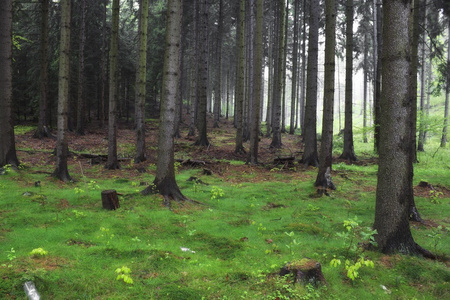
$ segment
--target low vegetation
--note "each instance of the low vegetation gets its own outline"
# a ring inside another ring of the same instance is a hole
[[[102,164],[90,164],[92,160],[81,157],[80,153],[94,153],[99,144],[85,145],[82,141],[101,139],[103,132],[90,132],[87,137],[70,139],[73,148],[69,171],[76,182],[64,184],[49,176],[53,169],[52,140],[40,141],[31,138],[32,131],[22,130],[18,136],[18,153],[24,165],[21,169],[5,168],[0,176],[0,299],[24,299],[24,282],[33,281],[43,299],[446,299],[450,297],[449,247],[450,149],[438,149],[438,137],[429,140],[429,151],[419,154],[420,163],[415,166],[415,180],[416,204],[426,223],[412,223],[411,228],[416,242],[436,254],[440,259],[434,260],[399,255],[387,256],[372,250],[376,181],[377,165],[370,144],[355,143],[359,162],[350,166],[344,161],[335,161],[332,177],[338,189],[329,196],[318,196],[313,185],[317,169],[305,168],[296,161],[291,165],[274,165],[273,158],[297,154],[301,147],[299,136],[283,136],[284,149],[272,153],[267,146],[270,141],[262,140],[262,166],[244,166],[245,156],[235,156],[232,131],[221,128],[211,132],[212,146],[208,149],[193,147],[192,142],[184,138],[177,141],[177,181],[184,195],[206,205],[176,204],[169,210],[158,195],[143,196],[139,193],[153,181],[155,171],[153,151],[148,162],[135,165],[129,159],[129,143],[134,133],[124,130],[119,132],[119,145],[122,170],[106,171]],[[280,269],[290,262],[297,262],[308,257],[320,263],[326,283],[317,285],[296,283],[293,275],[279,276]],[[111,212],[101,208],[100,191],[114,188],[119,194],[120,208]],[[198,165],[183,164],[188,158],[205,163]]]

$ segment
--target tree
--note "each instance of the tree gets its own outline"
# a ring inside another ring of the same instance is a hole
[[[214,100],[214,105],[213,109],[214,119],[214,123],[213,128],[219,128],[219,122],[221,111],[220,112],[221,105],[222,93],[221,89],[222,79],[222,47],[223,25],[223,0],[219,0],[219,13],[218,22],[217,37],[216,44],[217,42],[216,51],[216,73],[215,77]]]
[[[136,86],[135,105],[137,148],[136,156],[134,160],[135,163],[139,163],[146,160],[145,149],[145,106],[146,84],[147,51],[147,32],[148,16],[149,0],[141,0],[139,18],[140,18],[138,35],[139,37],[139,52],[138,63],[136,69]]]
[[[235,153],[245,153],[243,145],[243,115],[244,93],[244,87],[245,73],[244,69],[245,59],[245,46],[244,41],[245,33],[244,29],[245,17],[245,0],[240,0],[237,29],[236,40],[237,57],[236,78],[235,102],[236,104],[235,114],[236,126],[236,134]]]
[[[109,108],[108,131],[108,159],[105,167],[111,170],[120,168],[120,166],[117,157],[117,113],[118,91],[118,47],[119,25],[119,11],[120,9],[119,0],[113,0],[112,5],[112,21],[111,30],[110,61],[109,90]]]
[[[410,122],[413,102],[411,98],[411,69],[410,24],[411,2],[402,0],[383,0],[383,44],[382,61],[383,61],[381,110],[380,119],[380,131],[379,164],[374,227],[377,231],[375,237],[380,251],[384,253],[392,253],[399,252],[407,254],[420,254],[430,257],[435,257],[415,243],[409,227],[409,216],[410,200],[413,195],[413,164],[412,138],[410,130]]]
[[[346,61],[345,106],[345,116],[344,139],[343,152],[339,158],[350,160],[348,161],[353,161],[357,160],[354,150],[353,135],[353,87],[352,89],[353,83],[353,23],[354,13],[353,0],[347,0],[346,5]]]
[[[291,102],[290,123],[289,134],[294,134],[295,128],[295,119],[297,87],[298,61],[298,42],[299,38],[298,33],[299,33],[298,26],[298,16],[299,12],[300,0],[294,0],[294,16],[293,14],[294,21],[294,25],[293,48],[292,61],[293,59],[292,76]]]
[[[77,114],[77,130],[76,130],[79,135],[84,135],[85,119],[85,93],[84,89],[85,73],[85,54],[86,32],[86,0],[81,0],[81,19],[80,38],[79,61],[78,81]]]
[[[374,81],[374,144],[374,149],[378,154],[379,146],[380,115],[381,89],[381,81],[382,63],[381,59],[382,47],[382,19],[381,0],[374,0],[374,46],[377,45],[374,48],[375,68]]]
[[[197,89],[198,106],[197,117],[197,128],[199,132],[199,135],[195,145],[200,146],[209,146],[210,144],[207,135],[207,119],[206,121],[207,113],[208,87],[208,18],[209,4],[208,0],[199,0],[199,26],[198,30],[199,38],[199,49],[198,78],[199,79]]]
[[[318,65],[318,36],[320,16],[320,8],[319,1],[311,1],[310,6],[310,26],[308,36],[308,49],[307,68],[305,113],[304,128],[304,151],[302,159],[302,163],[307,166],[319,166],[317,147],[317,87]]]
[[[180,75],[180,56],[182,8],[182,0],[169,0],[168,4],[167,13],[166,46],[164,61],[163,78],[163,85],[161,103],[161,109],[158,142],[157,167],[157,173],[152,185],[143,190],[141,194],[146,195],[156,192],[164,196],[166,205],[170,206],[170,200],[181,201],[189,200],[181,193],[175,179],[174,156],[174,127],[176,115],[176,106]]]
[[[336,189],[331,179],[332,156],[333,136],[333,115],[334,99],[335,77],[335,47],[336,43],[335,39],[336,17],[336,9],[335,0],[326,0],[325,7],[325,57],[324,98],[323,111],[322,134],[321,148],[318,174],[315,183],[315,187],[322,187],[332,189]]]
[[[70,25],[71,15],[71,0],[61,0],[61,33],[59,54],[58,97],[57,135],[56,156],[56,168],[53,174],[53,176],[65,182],[71,180],[68,170],[67,162],[68,156],[68,144],[67,140],[68,122],[69,85],[70,67],[70,39],[71,29]]]
[[[16,153],[15,146],[14,129],[12,115],[12,0],[6,0],[0,2],[0,28],[2,28],[0,35],[0,102],[0,167],[10,164],[18,167],[19,163]]]
[[[254,42],[254,58],[253,62],[254,74],[253,91],[251,128],[250,133],[250,148],[248,161],[252,164],[258,164],[258,148],[260,128],[260,109],[262,94],[262,82],[263,76],[262,72],[263,50],[263,44],[262,40],[263,36],[263,8],[264,0],[255,0],[256,18],[256,24]]]
[[[284,52],[285,44],[285,21],[286,5],[285,0],[278,0],[277,11],[278,14],[277,17],[276,27],[278,31],[277,33],[278,37],[277,42],[277,52],[276,56],[277,60],[275,64],[275,68],[274,70],[275,74],[273,90],[272,107],[273,110],[272,115],[272,141],[270,145],[271,148],[281,148],[282,144],[281,137],[281,127],[282,93],[284,84],[283,77],[283,67],[285,59],[285,50]]]
[[[441,141],[440,146],[444,148],[445,146],[446,148],[447,140],[447,133],[449,117],[449,105],[450,83],[450,73],[448,69],[446,79],[445,100],[444,117],[444,125],[443,127]],[[447,66],[450,66],[450,38],[448,38],[447,57]],[[450,15],[448,18],[448,35],[446,36],[450,37]]]
[[[41,0],[41,20],[40,53],[40,87],[39,110],[39,117],[38,126],[36,132],[34,133],[34,137],[41,139],[44,137],[50,137],[51,135],[48,129],[48,63],[49,25],[48,21],[49,7],[49,0]]]

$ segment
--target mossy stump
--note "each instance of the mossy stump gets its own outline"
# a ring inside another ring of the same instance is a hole
[[[321,264],[315,260],[307,258],[303,258],[303,259],[290,262],[281,268],[279,275],[284,276],[290,274],[294,275],[294,283],[300,282],[304,284],[312,284],[317,287],[320,284],[326,284],[326,281],[321,270]]]

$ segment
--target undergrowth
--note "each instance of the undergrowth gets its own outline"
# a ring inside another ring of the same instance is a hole
[[[82,175],[78,166],[70,170],[78,182],[63,184],[32,167],[16,170],[10,168],[0,179],[0,299],[24,298],[23,283],[32,279],[44,299],[444,299],[449,297],[450,272],[446,263],[399,255],[387,256],[367,249],[363,244],[372,242],[377,167],[373,164],[359,165],[335,164],[333,179],[338,188],[330,197],[318,197],[313,186],[316,170],[297,166],[295,170],[283,169],[272,171],[263,167],[248,168],[234,161],[228,166],[239,168],[226,174],[215,173],[211,176],[202,175],[202,168],[178,168],[177,181],[185,196],[203,202],[205,206],[174,204],[172,212],[168,210],[157,195],[143,196],[139,193],[153,178],[154,168],[148,173],[135,173],[131,179],[105,175],[105,171],[97,166],[85,168]],[[427,197],[416,197],[416,204],[422,215],[431,225],[412,224],[412,232],[417,243],[447,259],[450,242],[448,232],[448,211],[449,199],[441,196],[435,203]],[[450,188],[449,149],[442,149],[436,153],[421,153],[415,172],[415,184],[422,180]],[[292,282],[290,278],[277,276],[280,270],[287,262],[307,257],[320,261],[327,284],[317,288]],[[119,192],[120,208],[113,212],[101,209],[100,191],[114,188]],[[187,180],[193,176],[199,178],[203,183]],[[448,159],[436,163],[436,157]]]

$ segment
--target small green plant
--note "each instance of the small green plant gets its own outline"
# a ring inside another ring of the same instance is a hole
[[[294,239],[295,234],[292,230],[290,233],[286,232],[284,232],[289,238],[290,236],[290,243],[285,246],[290,250],[290,254],[293,255],[294,252],[293,251],[295,246],[299,245],[299,244],[295,238]]]
[[[320,209],[320,207],[315,206],[311,204],[308,204],[307,209],[308,210],[313,212],[315,211],[319,211]]]
[[[361,227],[359,220],[356,215],[353,219],[344,220],[343,225],[346,231],[337,234],[338,237],[348,242],[347,250],[345,255],[348,256],[350,251],[357,253],[358,247],[358,240],[362,240],[363,242],[367,242],[373,246],[377,246],[377,244],[374,237],[377,231],[372,229],[368,227]]]
[[[359,277],[359,269],[364,266],[374,268],[374,264],[372,260],[365,259],[362,255],[355,263],[352,263],[348,258],[345,262],[345,268],[347,277],[353,281]],[[334,267],[335,268],[341,265],[341,260],[336,258],[333,258],[330,262],[330,266]]]
[[[86,214],[83,212],[76,210],[72,210],[72,213],[76,216],[74,217],[79,218],[86,217]]]
[[[176,174],[180,173],[179,172],[180,166],[181,168],[181,163],[179,162],[175,162],[174,165],[174,169]]]
[[[12,266],[12,261],[16,259],[16,252],[14,248],[12,248],[8,251],[6,251],[7,255],[7,259],[8,259],[10,263],[8,265],[4,264],[1,265],[4,267],[6,267],[11,268]]]
[[[438,191],[434,190],[430,190],[429,193],[429,198],[431,203],[435,204],[439,204],[441,203],[440,198],[441,197],[443,196],[443,192]]]
[[[114,238],[114,234],[109,232],[110,231],[109,229],[104,227],[100,227],[100,229],[101,233],[99,237],[105,239],[106,241],[106,245],[110,245],[111,240]]]
[[[225,195],[223,189],[219,188],[220,187],[213,186],[211,192],[211,200],[215,200],[219,201],[219,199],[223,197]]]
[[[78,197],[79,200],[81,198],[81,194],[85,193],[85,190],[81,189],[82,188],[75,187],[74,190],[75,193]]]
[[[131,273],[131,269],[125,266],[120,267],[122,268],[117,268],[115,271],[116,274],[118,274],[116,278],[116,280],[120,281],[121,280],[126,283],[128,284],[132,284],[134,283],[133,280],[130,275]]]
[[[29,254],[31,257],[36,258],[45,257],[48,253],[48,251],[47,251],[40,247],[41,248],[36,248],[32,250]]]
[[[442,238],[442,230],[443,228],[440,224],[438,227],[434,228],[432,228],[431,232],[428,234],[426,235],[431,238],[432,238],[433,242],[434,251],[436,252],[437,251],[437,247],[440,242]]]

